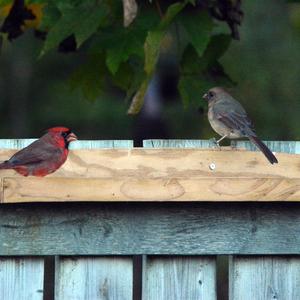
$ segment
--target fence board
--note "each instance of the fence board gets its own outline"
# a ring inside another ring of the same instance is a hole
[[[69,203],[36,204],[0,206],[0,255],[92,255],[125,254],[129,255],[148,254],[180,254],[184,255],[227,254],[300,254],[300,203],[158,203],[154,205],[150,203]]]
[[[55,280],[57,285],[56,296],[56,300],[132,300],[133,280],[132,281],[133,276],[132,259],[124,257],[78,258],[63,258],[61,257],[57,266],[59,270],[55,273],[59,278]]]
[[[300,257],[278,257],[233,257],[230,263],[230,275],[229,279],[230,295],[230,300],[255,300],[278,299],[291,300],[300,299]]]
[[[296,154],[300,154],[300,141],[264,141],[265,143],[272,151],[277,152],[291,153]],[[232,145],[237,148],[241,148],[253,151],[259,151],[255,145],[248,141],[232,141]]]
[[[216,263],[214,258],[202,257],[148,257],[144,266],[145,270],[144,273],[143,300],[155,300],[159,299],[164,300],[172,299],[173,300],[216,300]]]
[[[165,140],[163,139],[153,139],[151,140],[144,140],[142,145],[146,148],[205,148],[203,149],[212,148],[216,148],[216,146],[212,139],[208,140],[191,140],[169,139]],[[275,152],[279,152],[295,154],[300,154],[300,141],[263,141],[271,150]],[[248,140],[231,140],[231,150],[238,149],[244,149],[252,151],[259,151],[257,147],[252,143]],[[225,149],[229,147],[222,147],[219,149]]]
[[[70,150],[79,149],[88,149],[111,148],[133,148],[133,141],[131,140],[78,140],[71,143],[70,142],[69,148]],[[0,139],[0,149],[21,149],[27,146],[36,140],[37,139],[33,138],[31,139]]]
[[[215,148],[215,144],[211,141],[213,140],[192,140],[172,139],[166,139],[168,140],[160,139],[152,139],[148,140],[144,140],[143,143],[143,147],[146,148],[207,148]]]
[[[44,268],[44,263],[43,259],[39,258],[0,258],[0,299],[15,300],[43,300],[43,290]]]

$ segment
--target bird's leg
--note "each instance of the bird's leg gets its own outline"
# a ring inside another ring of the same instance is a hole
[[[224,135],[224,136],[220,138],[220,139],[216,141],[217,146],[220,148],[220,147],[219,143],[228,136],[226,135]]]
[[[214,147],[219,147],[219,146],[215,137],[212,138],[208,140],[213,144]]]
[[[219,142],[220,144],[220,140],[221,141],[228,136],[226,135],[222,137],[218,140],[215,139],[217,138],[212,138],[211,140],[214,145],[218,148],[220,149],[221,148]]]

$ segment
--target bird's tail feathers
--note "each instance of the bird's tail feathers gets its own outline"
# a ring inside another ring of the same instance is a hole
[[[10,169],[11,168],[11,164],[7,161],[3,161],[5,162],[0,163],[0,169]]]
[[[248,136],[249,140],[255,144],[263,153],[271,164],[278,163],[278,161],[277,159],[270,149],[256,136]]]

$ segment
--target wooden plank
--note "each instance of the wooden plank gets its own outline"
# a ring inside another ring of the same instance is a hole
[[[300,299],[300,257],[276,257],[234,257],[230,263],[230,300],[253,300],[278,299],[291,300]]]
[[[216,300],[216,263],[215,258],[202,257],[198,257],[148,257],[145,267],[145,276],[142,300],[172,299],[173,300]]]
[[[300,154],[300,142],[298,141],[264,141],[264,142],[270,149],[276,153],[277,152],[291,153],[296,154]],[[255,145],[248,141],[232,141],[232,143],[233,147],[250,150],[253,151],[259,151]]]
[[[21,149],[27,146],[36,140],[36,138],[31,138],[29,139],[0,139],[0,149]]]
[[[44,268],[44,263],[43,259],[39,258],[0,258],[0,299],[19,300],[43,300],[43,290]]]
[[[143,146],[147,148],[215,148],[215,145],[212,139],[208,140],[188,140],[170,139],[166,140],[162,139],[152,139],[143,141]],[[296,154],[300,154],[300,141],[263,141],[272,151],[277,152],[291,153]],[[247,140],[232,140],[231,144],[233,148],[246,149],[252,151],[259,151],[257,147],[254,144]]]
[[[45,178],[23,177],[11,170],[1,170],[1,175],[3,179],[3,203],[42,201],[166,201],[260,201],[279,201],[283,200],[294,201],[300,201],[300,174],[298,168],[300,161],[300,156],[293,154],[278,153],[279,165],[270,165],[261,153],[225,148],[221,150],[185,149],[136,149],[103,149],[77,150],[71,151],[68,160],[61,169]],[[13,150],[0,150],[0,161],[12,155]]]
[[[3,195],[4,193],[4,179],[2,178],[0,178],[0,203],[3,203],[4,202],[3,198],[4,199]]]
[[[83,300],[132,300],[133,281],[132,262],[132,258],[120,257],[98,257],[96,258],[60,258],[59,268],[58,289],[57,287],[56,298],[58,300]]]
[[[250,254],[300,254],[300,203],[155,203],[96,203],[35,203],[36,205],[26,204],[3,205],[0,209],[0,255],[118,255],[161,254],[172,255],[180,254],[185,255]]]
[[[118,179],[87,178],[85,179],[75,178],[26,178],[16,177],[14,178],[4,178],[4,188],[3,203],[34,202],[98,201],[148,201],[152,202],[159,201],[268,201],[300,201],[300,179],[274,178],[216,178],[210,179],[206,178],[188,179]]]
[[[212,140],[192,140],[172,139],[166,139],[168,140],[162,139],[151,139],[149,140],[144,140],[143,143],[143,147],[146,148],[207,148],[213,148],[216,146],[215,145]]]
[[[292,154],[278,153],[279,164],[271,165],[261,153],[241,150],[232,150],[228,147],[221,150],[215,149],[210,150],[200,149],[144,149],[140,148],[128,149],[103,149],[77,150],[71,151],[68,159],[61,169],[47,177],[108,178],[152,178],[156,179],[163,178],[201,178],[205,177],[212,178],[218,177],[237,178],[300,178],[298,166],[300,162],[300,155]],[[0,161],[4,160],[11,156],[15,151],[10,150],[0,150]],[[16,172],[8,170],[1,170],[1,177],[20,177]]]
[[[131,140],[79,140],[71,143],[69,147],[70,150],[81,149],[90,149],[111,148],[125,148],[125,149],[129,148],[133,148],[133,141]],[[36,140],[36,138],[31,138],[33,139],[0,139],[0,149],[21,149],[27,146]]]

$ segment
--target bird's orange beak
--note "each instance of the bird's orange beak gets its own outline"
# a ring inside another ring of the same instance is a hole
[[[67,136],[67,142],[69,143],[73,141],[76,141],[78,139],[76,135],[72,132]]]

